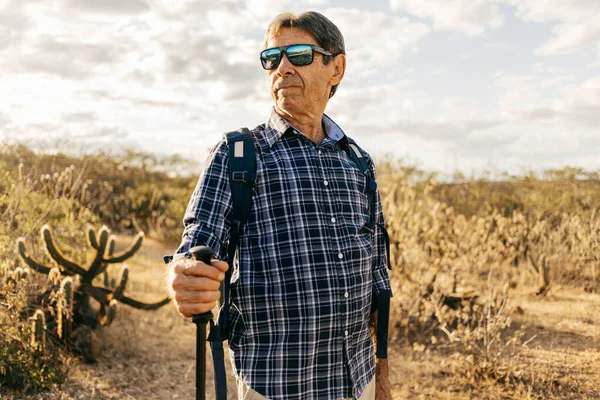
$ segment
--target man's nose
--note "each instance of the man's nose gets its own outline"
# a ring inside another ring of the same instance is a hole
[[[287,75],[291,75],[295,72],[293,64],[291,63],[287,57],[287,54],[283,53],[279,64],[277,68],[277,74],[282,76]]]

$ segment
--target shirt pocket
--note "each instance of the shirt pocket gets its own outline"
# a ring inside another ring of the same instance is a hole
[[[370,218],[369,195],[367,191],[367,177],[361,171],[355,168],[349,168],[345,171],[343,179],[339,179],[337,198],[336,203],[345,221],[351,226],[350,231],[359,231],[368,224]]]
[[[229,308],[229,348],[234,351],[238,350],[241,346],[243,340],[247,331],[247,326],[245,322],[241,312],[234,302],[232,302]]]

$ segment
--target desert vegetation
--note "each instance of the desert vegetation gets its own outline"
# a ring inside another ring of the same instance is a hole
[[[600,181],[598,173],[567,167],[538,174],[504,175],[499,179],[467,178],[458,173],[451,182],[437,182],[437,174],[425,172],[399,161],[379,160],[377,172],[391,246],[393,296],[390,321],[390,358],[394,398],[600,398],[600,365],[598,317],[600,306]],[[0,152],[0,313],[0,392],[13,399],[39,392],[40,398],[73,398],[90,389],[96,398],[168,398],[179,389],[164,382],[192,379],[188,371],[166,366],[164,353],[189,352],[193,336],[190,326],[169,306],[158,309],[156,321],[149,322],[145,308],[158,308],[167,301],[160,277],[163,267],[157,253],[173,251],[181,232],[180,221],[198,176],[168,173],[186,169],[188,161],[176,158],[160,160],[145,154],[130,152],[119,155],[98,154],[79,157],[36,153],[23,146],[3,146]],[[99,348],[75,351],[63,339],[83,324],[98,331],[107,357]],[[124,381],[125,368],[140,381],[156,380],[166,392],[144,392]],[[106,384],[89,389],[73,371],[85,368],[88,378],[101,371]],[[78,293],[89,300],[76,302],[77,306],[94,302],[95,307],[76,309],[66,300]],[[151,337],[134,328],[150,324],[158,327]],[[117,249],[110,230],[122,239],[123,248]],[[79,321],[59,332],[58,328],[66,320]],[[158,356],[146,355],[151,340]],[[144,252],[153,254],[151,262],[141,261]],[[152,241],[149,248],[142,244],[142,235]],[[168,339],[175,335],[189,338],[174,342]],[[132,360],[146,365],[139,369]],[[84,362],[98,359],[92,366]]]

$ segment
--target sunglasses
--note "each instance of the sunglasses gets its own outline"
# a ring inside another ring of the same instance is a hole
[[[315,51],[327,56],[333,56],[333,54],[318,46],[310,44],[295,44],[295,45],[276,47],[263,50],[260,54],[260,57],[262,65],[265,70],[271,70],[277,68],[281,61],[283,55],[284,53],[292,65],[297,66],[303,66],[311,64],[313,61]]]

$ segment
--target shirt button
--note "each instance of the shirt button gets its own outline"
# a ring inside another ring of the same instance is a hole
[[[318,155],[321,155],[322,153],[322,151],[320,150],[318,150]]]
[[[328,184],[329,184],[327,180],[324,180],[323,183],[326,187]]]
[[[345,292],[344,295],[345,298],[348,298],[349,297],[349,293],[347,292]]]
[[[348,336],[349,333],[348,330],[345,330],[344,332],[345,336]]]
[[[331,220],[332,223],[335,223],[336,222],[336,218],[334,217],[332,217]]]
[[[343,259],[343,254],[341,253],[339,253],[338,256],[339,259]]]

